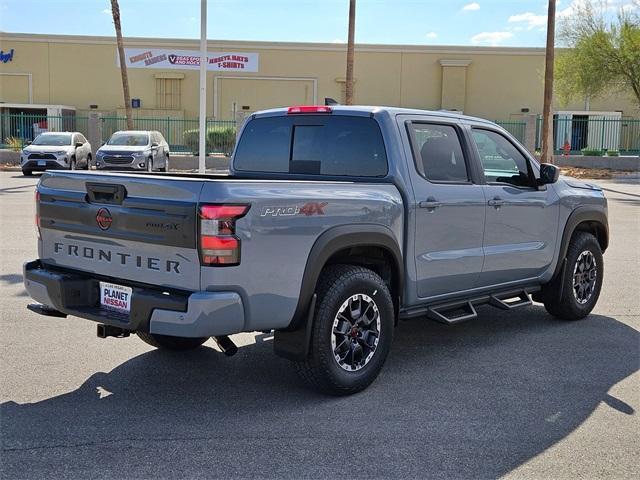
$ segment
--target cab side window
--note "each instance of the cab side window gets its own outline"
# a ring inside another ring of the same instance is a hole
[[[447,125],[412,123],[411,128],[415,146],[416,166],[420,174],[430,181],[439,182],[445,182],[466,183],[470,181],[459,137],[456,130],[453,126]]]
[[[487,183],[502,183],[520,187],[534,187],[535,183],[529,162],[526,158],[507,138],[496,132],[488,130],[473,128],[472,134],[482,165]]]

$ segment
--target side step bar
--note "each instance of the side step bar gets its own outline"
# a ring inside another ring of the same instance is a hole
[[[425,316],[436,321],[447,324],[455,324],[474,319],[478,317],[475,306],[486,304],[504,310],[512,310],[516,308],[528,306],[532,305],[530,294],[540,290],[539,286],[516,289],[513,289],[475,297],[442,303],[415,307],[401,312],[399,318],[404,319]]]

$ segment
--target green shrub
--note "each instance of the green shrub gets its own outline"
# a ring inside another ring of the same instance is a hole
[[[600,149],[595,149],[587,147],[581,150],[583,156],[603,156],[604,154],[604,150]]]
[[[18,152],[22,150],[24,144],[22,139],[15,137],[8,137],[6,140],[6,144],[8,149]]]
[[[607,156],[612,157],[618,157],[619,155],[619,151],[617,150],[607,150]]]
[[[212,152],[228,154],[232,151],[235,143],[236,131],[235,127],[209,127],[206,132],[206,150],[208,154]],[[192,153],[197,154],[199,151],[199,129],[193,129],[183,131],[183,143]]]

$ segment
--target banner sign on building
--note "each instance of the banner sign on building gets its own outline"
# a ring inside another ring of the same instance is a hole
[[[196,50],[181,50],[150,48],[125,48],[126,64],[128,68],[184,69],[199,69],[200,61],[200,52]],[[208,52],[208,62],[207,69],[211,71],[258,72],[259,53],[225,52]],[[119,59],[116,52],[116,63],[119,67]]]

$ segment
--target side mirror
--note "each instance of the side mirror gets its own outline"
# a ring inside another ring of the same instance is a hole
[[[75,145],[76,148],[82,147],[83,145],[83,143],[81,142],[76,142]]]
[[[544,163],[540,165],[540,174],[539,183],[540,185],[551,184],[557,182],[559,178],[560,173],[560,169],[556,166],[552,164]]]
[[[31,145],[32,141],[30,140],[26,140],[24,143],[25,146]]]
[[[153,142],[151,145],[152,148],[156,148],[160,145],[156,142]]]

